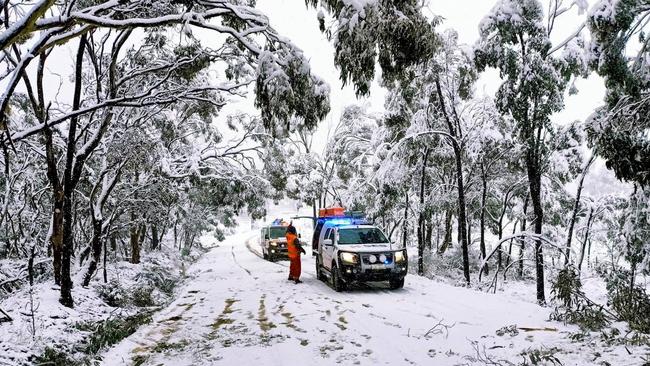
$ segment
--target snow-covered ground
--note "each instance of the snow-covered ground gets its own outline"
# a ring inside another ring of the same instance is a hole
[[[75,301],[75,308],[63,307],[59,302],[59,287],[54,285],[50,279],[34,285],[31,299],[28,285],[12,293],[6,299],[0,299],[0,308],[5,309],[14,321],[0,323],[0,365],[21,365],[40,364],[32,358],[42,355],[46,348],[62,351],[78,359],[84,356],[82,349],[87,345],[89,335],[88,326],[94,327],[108,319],[121,319],[149,309],[145,307],[115,307],[108,304],[97,291],[103,284],[100,268],[89,287],[80,286],[84,272],[75,267],[73,296]],[[116,283],[123,292],[114,291],[113,298],[124,298],[147,285],[148,279],[139,277],[147,273],[165,274],[167,281],[181,281],[183,267],[187,266],[200,255],[197,251],[188,256],[183,256],[173,248],[169,248],[169,243],[163,243],[163,250],[143,254],[142,264],[133,264],[123,261],[110,264],[108,268],[109,288],[117,291]],[[156,287],[146,287],[156,304],[166,303],[170,295],[162,294]],[[210,236],[203,236],[202,240],[209,244]],[[34,315],[32,319],[32,300]]]
[[[572,343],[568,335],[579,331],[576,327],[548,321],[550,310],[503,294],[489,294],[445,284],[413,275],[408,275],[404,289],[392,291],[379,285],[338,293],[315,277],[313,257],[303,256],[303,284],[287,282],[288,261],[270,263],[260,258],[257,228],[227,238],[189,269],[189,275],[193,277],[177,299],[154,317],[152,322],[104,354],[106,365],[313,365],[349,364],[370,365],[380,364],[393,365],[443,365],[526,364],[533,364],[534,357],[542,357],[538,364],[559,360],[564,365],[593,365],[605,360],[614,365],[643,365],[642,355],[630,356],[623,347],[595,348],[594,344]]]

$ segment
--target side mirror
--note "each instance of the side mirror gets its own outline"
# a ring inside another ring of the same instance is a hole
[[[301,234],[298,234],[298,238],[301,238]]]
[[[267,240],[271,239],[270,238],[268,234],[267,234],[263,237]]]
[[[330,239],[327,239],[323,240],[323,245],[326,246],[331,246],[333,245],[333,241]]]

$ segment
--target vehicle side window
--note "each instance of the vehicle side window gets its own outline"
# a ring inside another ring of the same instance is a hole
[[[325,233],[324,237],[325,241],[327,239],[329,239],[331,231],[333,230],[329,228],[328,228]]]
[[[327,238],[333,241],[334,239],[334,230],[332,229],[331,228],[328,234],[328,237]]]

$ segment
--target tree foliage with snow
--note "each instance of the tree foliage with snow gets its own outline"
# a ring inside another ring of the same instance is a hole
[[[588,18],[588,24],[593,39],[588,46],[588,65],[606,80],[607,94],[605,99],[606,105],[596,110],[590,120],[589,132],[590,140],[598,154],[606,160],[607,167],[613,170],[618,178],[646,186],[650,183],[650,141],[649,137],[650,125],[650,105],[648,92],[650,85],[650,41],[648,35],[649,28],[647,18],[650,13],[647,1],[635,0],[600,0],[591,8]]]
[[[333,40],[335,51],[334,62],[340,70],[340,77],[344,84],[350,84],[354,86],[357,95],[368,95],[375,75],[375,63],[381,67],[383,83],[389,84],[407,75],[409,67],[417,64],[431,56],[437,47],[437,39],[431,29],[429,20],[422,14],[420,2],[415,0],[396,1],[384,0],[306,0],[308,5],[325,8],[332,18],[332,23],[326,25],[327,20],[322,10],[319,13],[320,28]],[[440,21],[436,17],[434,25]]]

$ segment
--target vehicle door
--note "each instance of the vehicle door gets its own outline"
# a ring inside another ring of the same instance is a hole
[[[321,238],[322,231],[324,224],[322,221],[319,221],[316,226],[313,232],[312,243],[312,253],[314,254],[318,253],[318,245]]]
[[[270,234],[269,227],[264,227],[262,230],[261,241],[261,245],[264,250],[267,251],[269,242],[269,236]]]
[[[334,254],[334,228],[328,228],[324,234],[324,238],[321,242],[321,246],[322,260],[323,265],[326,269],[331,270],[331,266]]]

